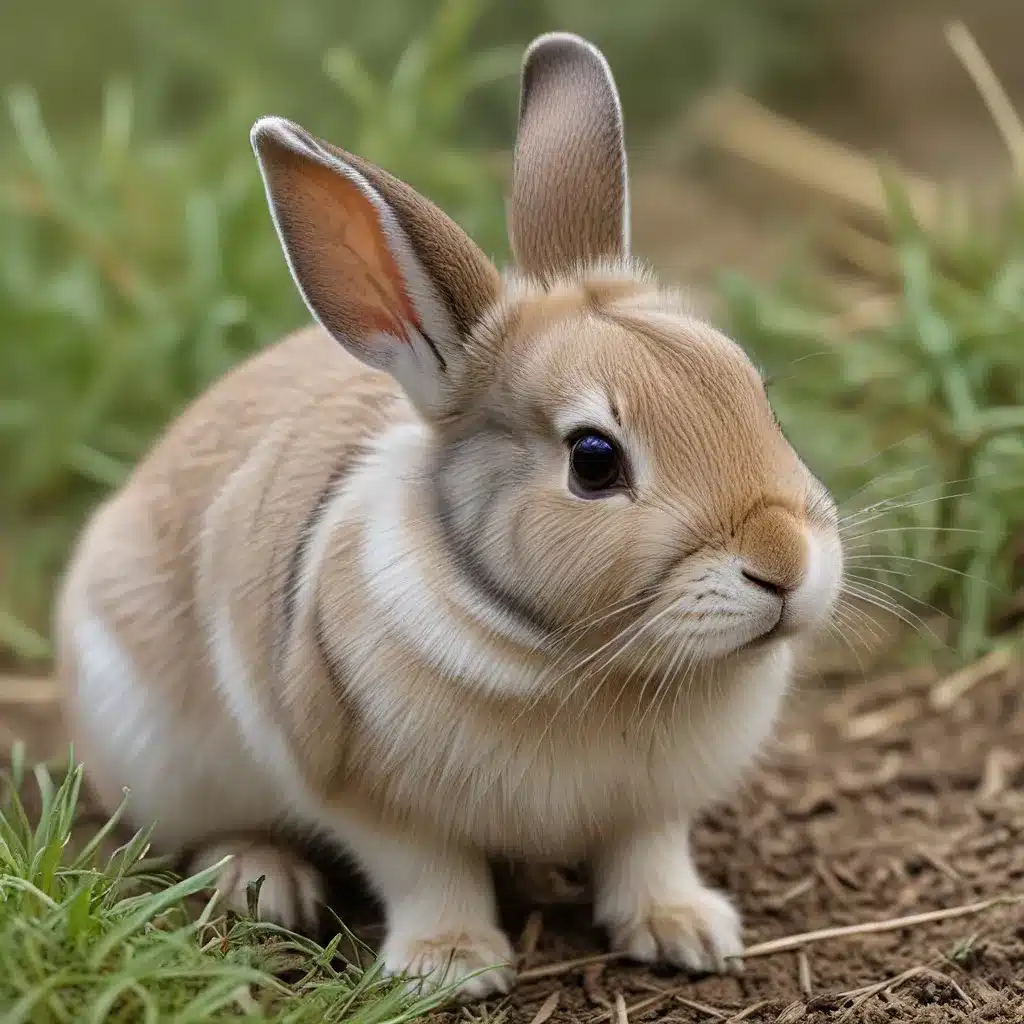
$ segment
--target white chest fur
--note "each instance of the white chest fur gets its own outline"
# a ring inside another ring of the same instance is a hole
[[[631,720],[602,721],[603,710],[589,717],[580,700],[558,709],[557,697],[524,714],[525,700],[474,702],[458,683],[416,701],[398,701],[379,687],[357,686],[358,697],[381,769],[387,773],[396,810],[411,814],[452,836],[489,849],[538,855],[562,856],[583,853],[591,842],[622,829],[686,819],[728,793],[770,732],[789,677],[788,651],[779,651],[754,674],[713,686],[703,679],[664,702],[674,704],[674,714],[649,715],[638,725],[648,704],[638,703]]]
[[[632,708],[626,700],[617,715],[608,715],[606,703],[588,701],[588,682],[569,675],[538,702],[538,663],[522,652],[538,649],[543,639],[490,604],[423,547],[422,522],[428,510],[414,507],[409,485],[421,463],[421,428],[408,424],[393,428],[326,510],[309,545],[305,593],[314,593],[318,561],[328,555],[333,530],[360,530],[359,562],[350,569],[361,578],[359,608],[338,609],[347,624],[336,653],[345,666],[345,684],[358,715],[359,746],[382,780],[379,793],[399,816],[415,818],[448,837],[496,851],[555,856],[582,854],[590,843],[619,829],[687,818],[728,791],[770,731],[791,671],[791,653],[784,643],[727,673],[720,664],[709,677],[691,676],[674,692],[634,687]]]

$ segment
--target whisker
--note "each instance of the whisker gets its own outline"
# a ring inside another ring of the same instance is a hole
[[[683,597],[681,596],[669,604],[660,612],[645,622],[640,630],[621,647],[613,653],[604,666],[610,665],[616,658],[620,656],[650,628],[670,614],[677,611]]]
[[[896,510],[908,504],[902,500],[913,496],[927,490],[938,488],[947,488],[975,482],[975,477],[962,477],[943,481],[930,481],[917,487],[889,496],[862,508],[846,514],[839,521],[844,522],[879,510],[884,511]],[[936,500],[942,500],[949,495],[944,492],[936,497]]]
[[[652,722],[656,723],[660,721],[663,708],[668,695],[676,688],[677,682],[675,676],[674,665],[678,656],[678,652],[670,661],[668,668],[662,672],[660,682],[653,699],[654,712],[652,716]],[[674,714],[677,701],[673,698],[671,710]],[[638,730],[643,726],[643,716],[637,726]]]
[[[839,606],[835,613],[838,620],[852,629],[867,649],[870,649],[870,644],[864,639],[856,625],[858,621],[862,623],[876,644],[881,644],[881,637],[877,630],[878,624],[865,613],[861,613],[859,621],[856,613],[861,610],[850,606]]]
[[[534,709],[541,700],[545,699],[561,680],[577,671],[589,661],[599,656],[604,650],[618,642],[628,631],[638,627],[638,622],[629,622],[596,651],[586,654],[577,662],[569,666],[559,675],[545,680],[543,676],[537,681],[541,684],[533,700],[517,715],[515,722],[524,714]],[[579,635],[601,622],[647,603],[647,597],[637,599],[626,599],[600,615],[594,616],[565,631],[568,637],[575,633]],[[572,650],[572,645],[567,643],[565,648],[549,667],[548,672],[553,671]]]
[[[917,431],[893,442],[857,463],[844,467],[848,470],[862,469],[868,466],[873,462],[892,451],[898,447],[911,441],[926,436],[925,431]],[[850,495],[847,496],[847,500],[878,482],[903,473],[913,473],[926,470],[928,466],[923,465],[912,468],[903,466],[894,468],[880,477],[876,477],[864,484]]]
[[[907,570],[859,565],[859,559],[863,556],[857,556],[853,558],[846,559],[846,566],[856,568],[863,569],[872,573],[872,579],[878,574],[893,575],[905,578],[913,577],[916,574]]]
[[[558,677],[555,682],[593,661],[611,646],[618,642],[630,629],[637,629],[636,633],[631,637],[602,664],[593,667],[578,678],[559,702],[544,731],[546,733],[563,708],[585,682],[592,678],[595,671],[606,669],[605,673],[588,698],[581,712],[581,718],[604,685],[610,674],[610,665],[617,657],[643,634],[647,628],[675,609],[677,602],[673,602],[651,619],[631,623],[593,653],[588,655],[575,665]],[[612,705],[617,702],[625,688],[625,683]]]
[[[889,559],[912,562],[921,564],[967,578],[991,587],[997,591],[1001,589],[995,586],[992,582],[972,574],[947,566],[927,560],[911,556],[891,554],[880,554],[860,555],[856,557],[861,560],[882,560]]]
[[[669,612],[677,610],[684,597],[680,596],[653,619],[649,621],[641,631],[618,650],[604,663],[605,674],[602,678],[601,686],[611,674],[613,661],[628,648],[645,630],[647,626],[652,625],[660,618]],[[630,681],[635,675],[637,670],[641,668],[651,652],[649,652],[627,676],[617,693],[602,723],[602,727],[608,715],[618,704]],[[662,649],[657,642],[652,649],[652,652]],[[640,701],[648,681],[645,679],[644,688],[641,693]]]
[[[658,673],[659,677],[653,697],[649,704],[644,705],[644,697],[648,683],[646,679],[634,710],[640,710],[641,714],[634,727],[639,733],[648,715],[657,703],[660,707],[660,698],[665,686],[671,681],[670,672],[664,670]],[[659,654],[660,647],[668,644],[669,640],[666,636],[659,646]],[[672,661],[674,661],[677,655],[673,655]],[[653,720],[657,722],[657,714]]]
[[[864,594],[874,594],[878,599],[886,602],[890,605],[892,610],[900,609],[900,607],[893,598],[869,584],[855,581],[848,579],[844,579],[841,585],[841,590],[846,593],[856,596],[861,596]]]
[[[901,608],[889,599],[887,595],[874,593],[860,589],[860,585],[854,586],[844,586],[843,588],[848,594],[874,606],[900,620],[920,634],[926,633],[938,643],[942,644],[941,639],[919,615],[908,610]]]
[[[696,644],[692,647],[683,646],[681,660],[678,671],[680,678],[676,679],[673,685],[675,690],[671,712],[672,721],[676,721],[678,703],[684,692],[684,683],[685,687],[686,698],[689,699],[698,663],[696,655]],[[674,661],[670,668],[676,672]]]
[[[841,592],[838,606],[844,609],[848,616],[861,623],[868,624],[871,631],[877,642],[881,642],[881,638],[875,630],[881,631],[884,635],[885,629],[875,616],[861,605],[854,604],[849,594]]]
[[[890,504],[885,508],[870,515],[860,518],[850,517],[839,525],[843,533],[849,526],[861,526],[893,513],[910,509],[971,496],[971,492],[958,492],[951,494],[944,494],[911,502],[895,504]]]
[[[923,607],[939,615],[944,615],[939,609],[925,601],[912,595],[906,591],[884,581],[871,578],[852,573],[847,573],[847,578],[857,581],[857,585],[870,586],[882,588]]]
[[[919,525],[921,526],[907,525],[909,526],[877,529],[862,533],[850,535],[849,540],[863,540],[875,536],[896,533],[900,534],[918,532],[941,533],[963,533],[977,535],[984,533],[981,529],[971,528]]]
[[[860,654],[855,645],[845,634],[838,624],[830,624],[828,628],[830,633],[837,637],[850,651],[853,655],[856,661],[861,674],[866,674],[866,670]]]

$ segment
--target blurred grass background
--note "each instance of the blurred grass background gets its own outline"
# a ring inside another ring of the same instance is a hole
[[[791,230],[824,189],[803,181],[795,204],[745,183],[734,198],[727,182],[753,173],[694,158],[692,113],[727,88],[794,111],[860,142],[879,143],[872,120],[850,127],[842,48],[888,8],[878,0],[528,0],[514,5],[491,0],[295,0],[287,5],[266,0],[104,0],[81,6],[62,0],[15,0],[4,7],[0,54],[0,350],[0,663],[45,666],[53,586],[87,511],[119,482],[172,416],[227,367],[306,319],[274,237],[246,132],[256,116],[280,113],[385,166],[442,205],[500,261],[506,255],[502,198],[514,128],[521,49],[537,32],[563,27],[591,37],[607,52],[622,91],[638,204],[647,168],[657,178],[659,207],[636,219],[638,241],[659,266],[674,267],[676,251],[713,253],[729,227],[713,203],[750,210],[740,230],[738,269],[710,280],[717,308],[773,377],[773,397],[794,442],[853,512],[851,594],[867,606],[898,604],[906,619],[941,617],[956,658],[979,655],[1019,615],[1024,511],[1024,207],[1007,166],[982,171],[984,205],[967,198],[965,215],[922,214],[901,176],[894,173],[872,223],[828,215],[829,230]],[[977,12],[979,4],[908,4],[921,12],[917,31],[940,34],[944,15]],[[766,234],[787,240],[769,274],[746,273],[744,259],[766,245]],[[699,230],[673,232],[674,209],[697,205]],[[871,647],[871,624],[863,620],[849,629]],[[981,103],[971,115],[998,139]],[[950,55],[950,66],[975,101],[970,81]],[[935,137],[950,132],[939,110]],[[825,193],[844,184],[827,173]]]

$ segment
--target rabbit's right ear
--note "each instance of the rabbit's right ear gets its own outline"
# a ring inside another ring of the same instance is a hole
[[[500,275],[475,244],[439,209],[405,184],[370,163],[323,142],[292,122],[268,116],[255,123],[251,135],[279,238],[294,279],[308,307],[327,332],[362,361],[395,377],[424,416],[443,415],[457,398],[466,340],[472,329],[500,295]]]
[[[514,164],[513,192],[509,214],[510,236],[517,263],[522,270],[543,280],[558,274],[571,273],[600,259],[625,259],[629,254],[629,205],[627,167],[622,114],[618,92],[606,59],[594,45],[570,33],[552,33],[538,37],[528,49],[523,61],[519,125]]]

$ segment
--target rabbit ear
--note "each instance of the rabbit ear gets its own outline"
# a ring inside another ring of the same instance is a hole
[[[509,219],[512,245],[519,268],[542,279],[606,258],[621,259],[629,256],[629,205],[627,166],[622,113],[617,89],[607,61],[596,47],[574,34],[552,33],[538,37],[527,50],[523,64],[518,136],[516,145],[513,190]]]
[[[254,125],[251,135],[275,225],[293,277],[309,309],[328,332],[361,361],[392,374],[424,414],[440,413],[454,397],[467,334],[500,294],[499,274],[475,244],[442,212],[408,186],[373,165],[322,142],[291,121],[264,117]]]

